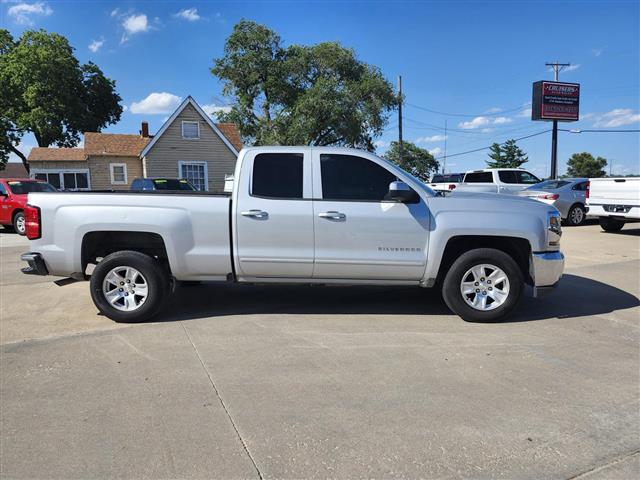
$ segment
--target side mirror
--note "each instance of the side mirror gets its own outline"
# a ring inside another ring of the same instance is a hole
[[[405,183],[401,181],[393,181],[389,186],[388,198],[395,201],[402,203],[413,203],[418,201],[419,197],[417,193],[413,190]]]

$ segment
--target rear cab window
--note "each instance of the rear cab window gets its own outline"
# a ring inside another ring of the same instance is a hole
[[[304,155],[300,153],[286,153],[262,153],[254,156],[251,183],[251,195],[255,197],[278,199],[303,199],[304,175]]]

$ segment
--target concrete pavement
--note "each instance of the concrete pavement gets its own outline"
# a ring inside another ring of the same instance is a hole
[[[0,233],[1,443],[0,473],[3,478],[367,478],[633,478],[640,474],[640,301],[640,229],[627,227],[619,234],[604,234],[596,225],[564,229],[563,249],[567,255],[567,274],[554,294],[540,300],[526,298],[511,321],[498,324],[468,324],[448,312],[437,293],[412,288],[205,286],[180,289],[156,322],[124,327],[96,314],[85,283],[58,288],[45,279],[19,275],[17,254],[27,249],[23,239]]]

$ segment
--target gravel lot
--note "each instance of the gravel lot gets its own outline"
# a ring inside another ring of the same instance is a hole
[[[564,229],[563,250],[567,257],[566,274],[556,291],[543,299],[526,298],[512,321],[498,324],[468,324],[449,313],[437,293],[411,288],[216,286],[208,285],[181,289],[155,323],[120,326],[97,314],[84,282],[57,288],[49,278],[21,275],[19,254],[29,249],[25,238],[0,232],[0,477],[5,478],[435,478],[639,478],[640,466],[640,229],[628,224],[619,235],[602,233],[597,225]]]

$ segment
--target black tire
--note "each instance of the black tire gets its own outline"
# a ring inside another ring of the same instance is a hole
[[[450,309],[464,320],[470,322],[495,322],[507,317],[517,306],[522,296],[524,284],[522,271],[512,257],[499,250],[487,248],[480,248],[466,252],[456,259],[447,272],[443,283],[442,292],[445,303]],[[509,292],[503,303],[492,310],[482,311],[473,307],[466,302],[461,292],[461,283],[464,279],[463,277],[472,267],[482,264],[489,264],[498,267],[505,273],[509,283]]]
[[[569,210],[565,221],[567,225],[572,226],[580,226],[585,222],[586,218],[586,211],[585,207],[581,204],[574,204]]]
[[[607,217],[599,217],[599,221],[601,228],[607,232],[616,232],[620,231],[623,227],[625,223],[624,221],[613,218]]]
[[[14,231],[20,235],[24,236],[26,233],[26,227],[24,214],[23,212],[19,212],[14,215],[13,226]]]
[[[91,296],[95,305],[102,314],[117,322],[126,323],[141,322],[150,319],[158,313],[170,292],[170,274],[160,264],[156,259],[142,253],[134,251],[119,251],[106,256],[95,268],[92,273],[90,283]],[[143,303],[133,311],[123,311],[116,308],[108,302],[103,291],[103,283],[108,273],[116,267],[132,267],[142,274],[147,284],[147,296]]]

